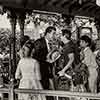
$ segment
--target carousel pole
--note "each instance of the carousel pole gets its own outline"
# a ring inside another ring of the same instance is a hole
[[[19,13],[18,16],[19,14],[18,21],[20,28],[20,38],[21,40],[24,36],[24,27],[26,15],[24,11],[23,13]]]
[[[16,16],[15,11],[11,11],[10,21],[11,25],[12,33],[10,39],[10,62],[9,71],[10,79],[13,79],[15,77],[16,63],[16,35],[15,37],[16,33],[16,21],[17,17]]]

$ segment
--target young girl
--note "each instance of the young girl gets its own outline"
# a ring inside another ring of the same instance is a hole
[[[89,88],[90,92],[95,93],[97,92],[97,64],[95,59],[95,55],[94,54],[90,48],[91,43],[91,39],[87,36],[85,36],[85,35],[81,37],[80,40],[80,45],[83,49],[84,60],[83,58],[82,63],[83,63],[88,67],[89,75],[88,80]]]
[[[24,53],[24,57],[20,60],[16,71],[16,79],[20,79],[19,88],[32,89],[42,89],[42,86],[40,82],[41,78],[40,71],[40,67],[38,61],[32,58],[31,55],[32,49],[35,49],[31,46],[33,46],[31,42],[28,42],[24,44],[23,49]],[[19,94],[18,96],[19,100],[42,100],[42,98],[41,96],[34,96],[27,94]],[[45,96],[43,99],[44,100],[45,100]]]

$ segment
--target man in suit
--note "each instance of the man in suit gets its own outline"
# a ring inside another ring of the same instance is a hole
[[[44,89],[49,89],[49,87],[50,85],[53,89],[53,83],[52,79],[53,77],[52,73],[50,69],[51,69],[52,65],[46,61],[47,55],[50,51],[49,41],[51,41],[53,39],[54,35],[56,32],[56,28],[51,26],[49,26],[45,31],[44,37],[40,38],[41,39],[36,40],[34,44],[35,44],[35,54],[34,52],[33,57],[39,61],[40,65],[40,70],[42,79],[41,82]]]

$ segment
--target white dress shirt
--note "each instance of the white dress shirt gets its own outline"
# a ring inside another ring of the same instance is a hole
[[[49,42],[47,38],[45,38],[48,51],[49,53],[50,49]]]

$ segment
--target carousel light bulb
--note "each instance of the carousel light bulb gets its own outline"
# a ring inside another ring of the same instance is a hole
[[[100,0],[96,0],[96,3],[99,7],[100,5]]]
[[[82,4],[82,0],[79,0],[79,4],[81,5]]]
[[[3,7],[4,6],[0,5],[0,13],[3,14]]]

